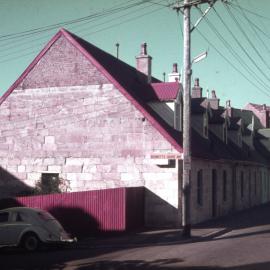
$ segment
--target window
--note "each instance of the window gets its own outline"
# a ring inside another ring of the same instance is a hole
[[[227,199],[227,175],[226,171],[223,171],[223,201],[225,202]]]
[[[241,198],[245,197],[244,196],[244,173],[245,172],[241,171],[241,175],[240,182],[241,180],[240,184]]]
[[[202,206],[203,204],[203,171],[201,170],[200,169],[197,173],[197,204]]]
[[[8,221],[9,213],[7,212],[2,212],[4,213],[0,213],[0,223],[3,223]]]
[[[60,193],[61,191],[59,186],[60,184],[59,174],[55,173],[43,173],[41,178],[40,187],[39,187],[42,193],[45,194],[56,193]]]
[[[16,222],[22,222],[23,220],[22,215],[19,213],[17,213],[16,216]]]

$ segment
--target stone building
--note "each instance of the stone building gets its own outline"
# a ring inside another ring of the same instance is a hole
[[[151,73],[151,58],[148,54],[146,44],[142,44],[140,53],[136,58],[136,69],[69,32],[62,28],[50,41],[18,79],[0,99],[0,184],[4,191],[1,196],[16,196],[36,186],[39,181],[46,183],[61,179],[61,189],[66,192],[124,187],[145,186],[145,223],[150,226],[175,226],[180,224],[182,165],[182,88],[179,74],[175,64],[167,82],[162,82],[154,78]],[[259,136],[258,130],[264,127],[254,125],[259,121],[257,116],[249,110],[240,110],[231,107],[229,102],[225,107],[220,106],[214,90],[211,97],[202,97],[202,89],[197,78],[192,91],[192,153],[191,208],[192,224],[268,201],[270,200],[268,138]]]

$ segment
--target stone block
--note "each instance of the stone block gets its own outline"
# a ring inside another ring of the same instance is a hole
[[[19,165],[18,168],[18,172],[21,173],[26,171],[26,169],[25,165]]]
[[[69,181],[74,182],[72,181],[77,181],[79,173],[66,173],[66,179]]]
[[[121,173],[121,181],[127,182],[132,181],[136,181],[140,179],[140,177],[141,179],[140,174],[136,173]]]
[[[154,173],[150,172],[148,173],[143,173],[143,177],[146,181],[161,180],[163,181],[172,179],[172,173],[166,173],[158,172]]]
[[[45,144],[55,144],[55,137],[53,136],[45,136],[44,141]]]
[[[43,150],[46,151],[56,151],[57,150],[57,146],[54,144],[44,144],[42,147]]]
[[[102,165],[97,165],[97,171],[103,173],[108,173],[112,171],[112,166],[108,164],[105,165],[101,164]]]
[[[62,171],[62,167],[58,165],[50,165],[49,164],[48,169],[49,172],[53,172],[60,173]]]
[[[8,158],[0,158],[0,165],[2,166],[3,165],[7,165],[8,163]]]
[[[33,173],[27,173],[27,180],[33,181],[37,181],[41,179],[41,173],[31,172]]]
[[[14,159],[9,159],[9,165],[20,165],[21,164],[21,160],[17,158],[12,158]]]
[[[16,179],[25,180],[27,177],[27,173],[25,172],[15,172],[17,173],[13,173],[14,177],[18,178]]]
[[[7,172],[12,173],[12,174],[17,172],[17,166],[15,165],[11,165],[13,166],[8,165],[6,168]]]
[[[30,160],[31,163],[29,164],[35,165],[39,165],[40,167],[43,163],[43,159],[41,158],[35,158]]]
[[[97,171],[97,166],[95,165],[84,165],[82,171],[84,173],[96,173]]]
[[[43,163],[45,165],[54,165],[55,163],[55,158],[44,158]]]
[[[71,165],[82,166],[84,163],[85,159],[83,158],[66,158],[66,165]]]
[[[88,181],[92,180],[93,176],[91,173],[81,173],[77,175],[77,179],[80,181]]]
[[[66,173],[81,173],[82,171],[82,166],[80,165],[64,165],[63,168],[63,172]]]

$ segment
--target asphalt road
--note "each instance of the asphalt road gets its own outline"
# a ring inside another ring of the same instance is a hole
[[[191,240],[182,239],[178,230],[165,230],[125,235],[117,237],[104,238],[90,238],[80,242],[75,246],[63,248],[44,249],[33,254],[28,254],[19,250],[0,250],[0,270],[13,269],[76,269],[85,270],[83,269],[113,270],[117,269],[124,270],[130,270],[155,269],[160,270],[171,269],[204,270],[213,269],[225,269],[230,270],[234,269],[245,270],[270,270],[270,205],[265,205],[236,215],[210,222],[197,226],[193,231],[194,236]]]

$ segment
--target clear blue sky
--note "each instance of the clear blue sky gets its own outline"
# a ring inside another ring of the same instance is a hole
[[[192,57],[208,49],[208,57],[201,62],[193,65],[193,79],[199,77],[205,94],[206,89],[215,89],[223,105],[229,98],[235,107],[242,107],[249,102],[270,104],[270,41],[270,14],[270,0],[231,0],[234,6],[229,6],[229,11],[219,0],[214,7],[215,7],[192,33]],[[67,29],[110,53],[115,54],[115,43],[120,42],[120,58],[131,65],[135,66],[135,57],[139,52],[140,45],[143,41],[148,43],[148,52],[153,58],[153,75],[162,80],[162,72],[170,73],[174,62],[182,66],[182,15],[177,16],[176,12],[169,8],[162,6],[176,1],[172,0],[151,0],[160,4],[147,3],[124,9],[116,13],[111,12],[85,21],[64,26]],[[13,38],[3,36],[58,23],[68,21],[115,8],[140,2],[143,0],[46,0],[0,0],[0,94],[1,96],[20,75],[46,43],[57,32],[57,28],[33,35]],[[192,8],[192,21],[195,22],[200,15],[197,9]],[[202,5],[201,9],[206,9],[207,5]],[[238,3],[243,9],[237,9]]]

